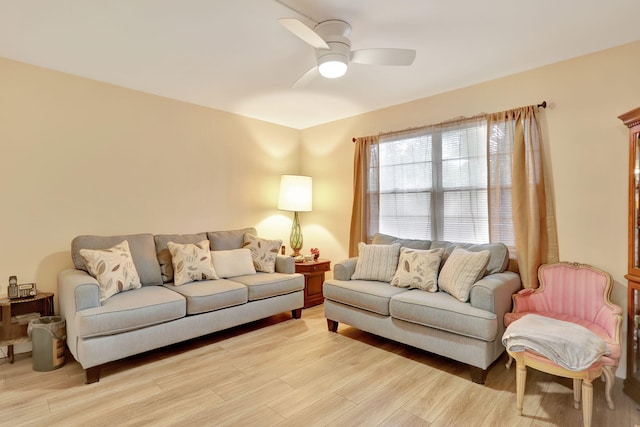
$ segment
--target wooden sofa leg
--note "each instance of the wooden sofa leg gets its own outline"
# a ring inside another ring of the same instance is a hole
[[[302,318],[301,317],[302,313],[302,309],[300,308],[298,309],[296,309],[292,310],[292,317],[296,319]]]
[[[328,319],[327,320],[327,326],[329,331],[332,332],[337,332],[339,322]]]
[[[87,368],[85,371],[86,376],[86,380],[85,384],[89,384],[94,383],[99,381],[100,377],[100,370],[101,370],[100,366],[95,366],[93,367]]]
[[[485,382],[488,371],[488,369],[482,369],[477,367],[471,366],[470,365],[470,370],[471,378],[472,382],[479,384],[484,384]]]

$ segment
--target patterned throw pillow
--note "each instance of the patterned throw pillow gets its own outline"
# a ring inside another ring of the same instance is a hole
[[[482,275],[489,261],[490,253],[487,249],[477,252],[470,252],[460,247],[456,247],[446,261],[442,269],[438,278],[438,286],[443,290],[463,302],[468,302],[471,289],[474,284]]]
[[[140,288],[141,282],[131,254],[128,242],[125,240],[112,248],[101,250],[82,249],[78,252],[84,258],[90,274],[98,281],[100,292],[100,301],[102,302],[117,293],[128,290]]]
[[[406,288],[415,288],[431,292],[435,292],[438,290],[437,281],[438,272],[444,249],[422,250],[414,249],[403,247],[400,252],[398,267],[391,281],[391,285]]]
[[[275,265],[277,256],[282,245],[282,240],[268,240],[260,238],[249,233],[244,234],[244,247],[251,251],[254,266],[256,271],[271,273],[275,273]]]
[[[390,282],[394,275],[397,268],[400,249],[400,244],[396,243],[389,245],[368,245],[361,242],[358,244],[359,252],[359,256],[356,265],[355,271],[351,278],[353,280],[370,280],[386,282]]]
[[[208,239],[195,244],[180,244],[168,241],[167,246],[171,254],[174,273],[174,285],[179,286],[194,281],[213,279],[219,279],[214,269],[211,257]]]

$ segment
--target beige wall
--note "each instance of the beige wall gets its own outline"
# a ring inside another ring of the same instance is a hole
[[[183,233],[257,226],[260,233],[268,237],[287,237],[291,219],[276,209],[280,173],[299,173],[299,131],[288,128],[6,60],[0,58],[0,201],[1,205],[0,294],[5,295],[8,275],[17,275],[20,283],[36,281],[40,290],[55,291],[57,272],[72,265],[69,251],[71,239],[78,234]]]
[[[625,279],[627,250],[627,129],[616,116],[640,106],[640,86],[638,80],[640,65],[640,42],[627,45],[522,73],[302,131],[302,171],[313,176],[316,195],[314,211],[305,216],[305,236],[316,243],[334,261],[347,257],[349,223],[351,208],[353,144],[351,138],[435,123],[459,116],[469,116],[483,112],[496,112],[546,100],[550,107],[541,111],[542,131],[547,155],[550,159],[556,198],[556,208],[561,260],[589,263],[611,273],[615,281],[613,300],[626,311],[626,283]],[[617,374],[624,376],[625,369],[622,365]]]

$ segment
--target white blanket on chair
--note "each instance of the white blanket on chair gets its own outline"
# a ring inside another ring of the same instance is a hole
[[[584,327],[573,323],[550,318],[534,314],[527,314],[508,326],[502,338],[502,342],[510,352],[520,352],[529,350],[544,356],[560,366],[573,371],[580,371],[586,369],[599,360],[601,356],[609,353],[605,343],[601,338]]]

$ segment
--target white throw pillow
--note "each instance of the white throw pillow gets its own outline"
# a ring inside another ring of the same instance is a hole
[[[250,249],[244,249],[224,250],[212,251],[211,254],[214,267],[217,275],[222,278],[227,278],[246,275],[256,274]]]
[[[208,239],[195,244],[180,244],[168,241],[167,245],[172,257],[172,263],[174,271],[174,285],[179,286],[194,281],[213,279],[219,279],[213,267]]]
[[[353,280],[370,280],[386,282],[390,282],[394,275],[397,268],[400,249],[400,243],[388,245],[369,245],[362,242],[358,243],[359,255],[356,265],[355,271],[351,278]]]
[[[244,238],[244,247],[251,251],[254,266],[256,271],[271,273],[275,272],[276,259],[282,245],[282,240],[268,240],[260,238],[249,233],[245,233]]]
[[[406,288],[415,288],[431,292],[435,292],[438,290],[437,279],[438,272],[442,257],[443,249],[421,250],[403,247],[400,252],[398,266],[394,276],[391,281],[391,285]]]
[[[130,251],[128,241],[124,241],[109,249],[99,250],[82,249],[78,252],[84,258],[90,274],[98,280],[100,299],[101,302],[118,293],[123,291],[140,288],[142,285]]]
[[[487,249],[477,252],[471,252],[457,246],[449,256],[441,270],[438,279],[438,284],[441,289],[463,302],[467,302],[469,298],[471,288],[474,284],[482,275],[489,261],[490,253]]]

